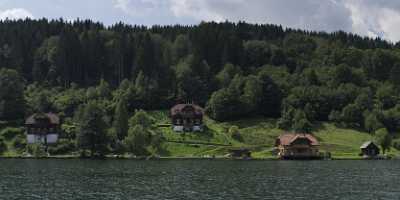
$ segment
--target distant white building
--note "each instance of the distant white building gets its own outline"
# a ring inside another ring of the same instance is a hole
[[[46,144],[56,143],[59,137],[60,121],[59,117],[56,114],[52,113],[35,113],[26,119],[25,123],[27,138],[27,142],[30,144],[39,143]]]

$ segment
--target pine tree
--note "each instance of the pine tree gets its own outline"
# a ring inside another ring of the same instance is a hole
[[[24,86],[22,78],[17,71],[10,69],[2,68],[0,71],[0,120],[11,120],[22,119],[24,115],[25,111],[25,105],[26,105],[24,97]]]
[[[82,117],[78,123],[78,135],[77,139],[78,147],[84,150],[90,150],[90,157],[98,156],[102,156],[106,153],[108,140],[106,132],[107,125],[104,119],[104,114],[102,110],[99,106],[95,101],[91,101],[85,105]]]
[[[129,129],[128,122],[128,116],[127,103],[125,97],[121,97],[121,98],[118,102],[115,112],[113,126],[116,132],[117,136],[119,140],[123,140],[127,135],[128,129]]]
[[[388,132],[386,128],[382,128],[376,131],[376,138],[378,142],[378,143],[381,147],[383,152],[381,153],[385,154],[388,149],[389,151],[392,145],[392,138],[390,134]]]
[[[310,133],[311,131],[311,124],[307,118],[306,114],[301,110],[297,110],[294,115],[293,122],[293,127],[294,131],[304,133]]]

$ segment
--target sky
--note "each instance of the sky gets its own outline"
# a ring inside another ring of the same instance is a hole
[[[0,0],[0,20],[27,18],[37,19],[42,17],[53,19],[63,18],[67,20],[82,19],[91,19],[109,25],[118,22],[151,26],[156,24],[160,25],[181,24],[197,24],[203,21],[245,21],[251,23],[258,23],[279,24],[285,27],[298,28],[307,30],[324,31],[330,32],[341,30],[356,33],[363,36],[374,37],[380,37],[392,42],[400,42],[400,0]]]

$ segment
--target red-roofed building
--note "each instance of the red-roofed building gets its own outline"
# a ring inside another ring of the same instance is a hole
[[[178,132],[187,131],[203,131],[203,121],[204,109],[199,106],[195,104],[178,104],[171,108],[170,112],[170,116],[173,126],[173,130]]]
[[[278,151],[278,156],[283,159],[307,159],[320,158],[319,147],[320,146],[318,141],[312,134],[294,133],[286,133],[279,136],[276,140],[275,146],[277,147]]]
[[[47,145],[48,144],[57,142],[59,133],[60,125],[60,120],[58,116],[56,114],[52,113],[35,113],[27,118],[25,122],[26,131],[27,137],[27,142],[30,143],[43,143]]]

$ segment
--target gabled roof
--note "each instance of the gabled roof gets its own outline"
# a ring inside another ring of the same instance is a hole
[[[318,140],[311,134],[306,133],[285,133],[281,135],[278,138],[280,144],[285,146],[289,146],[290,145],[295,141],[300,138],[304,138],[310,141],[310,145],[314,146],[318,146],[319,144]]]
[[[193,108],[196,115],[203,115],[204,113],[204,112],[203,108],[198,105],[194,104],[178,104],[174,106],[173,106],[170,111],[170,114],[173,115],[179,114],[183,109],[187,107],[191,107]]]
[[[57,115],[53,113],[36,113],[30,116],[26,119],[25,124],[28,125],[36,124],[36,119],[44,117],[48,119],[51,124],[60,124],[60,120],[58,116],[59,115]]]
[[[363,143],[360,147],[360,149],[362,149],[366,148],[371,145],[373,145],[377,147],[377,146],[374,142],[370,141],[367,141]]]

